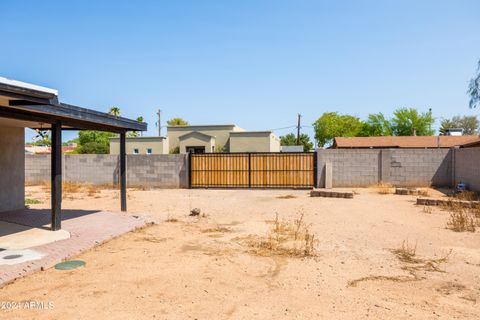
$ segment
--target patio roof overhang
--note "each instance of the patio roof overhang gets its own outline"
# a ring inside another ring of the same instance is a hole
[[[56,90],[41,87],[21,82],[0,78],[0,117],[15,119],[32,122],[31,128],[36,129],[51,129],[51,124],[61,122],[63,130],[96,130],[114,132],[119,133],[129,131],[145,131],[148,124],[134,120],[116,116],[106,113],[59,102]]]
[[[126,131],[147,131],[147,124],[133,120],[59,102],[57,90],[0,77],[0,121],[0,125],[10,126],[13,122],[17,126],[35,129],[51,130],[52,145],[51,168],[51,195],[52,217],[51,230],[57,230],[61,228],[62,175],[62,157],[61,153],[62,135],[62,130],[96,130],[120,133],[120,166],[119,170],[121,211],[126,211],[126,155],[125,151]],[[1,119],[8,119],[2,122]]]

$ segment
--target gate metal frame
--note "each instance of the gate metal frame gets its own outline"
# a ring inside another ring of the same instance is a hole
[[[248,170],[239,170],[248,172],[248,185],[216,186],[192,186],[192,156],[196,156],[197,154],[189,153],[188,158],[188,187],[192,189],[310,189],[317,186],[318,173],[318,169],[317,165],[318,161],[318,154],[315,152],[240,152],[218,153],[206,153],[198,154],[201,157],[220,157],[223,155],[233,155],[237,154],[248,155]],[[281,154],[283,155],[310,154],[313,158],[313,168],[310,170],[252,170],[255,171],[280,171],[284,172],[301,171],[311,171],[313,175],[313,185],[301,185],[293,187],[292,186],[274,185],[267,186],[261,185],[252,185],[252,181],[251,156],[256,154],[265,155]],[[215,170],[195,170],[197,171],[210,172]],[[231,171],[240,171],[238,170],[228,170]]]

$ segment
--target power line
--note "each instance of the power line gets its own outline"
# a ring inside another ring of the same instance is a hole
[[[296,126],[298,125],[293,125],[293,126],[278,128],[274,129],[270,129],[267,131],[275,131],[287,129],[294,128],[298,127]]]

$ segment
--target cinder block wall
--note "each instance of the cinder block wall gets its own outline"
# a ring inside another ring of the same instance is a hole
[[[127,182],[129,186],[151,186],[169,188],[188,188],[188,157],[184,154],[171,154],[166,155],[127,155]]]
[[[452,151],[448,149],[331,149],[323,150],[317,150],[318,186],[323,188],[325,180],[324,166],[326,162],[331,162],[333,171],[332,180],[333,187],[361,187],[373,185],[379,182],[391,183],[397,186],[452,186]]]
[[[188,172],[187,155],[175,154],[177,155],[127,155],[127,186],[145,186],[165,188],[184,188],[188,187]],[[64,181],[80,182],[96,184],[117,184],[119,181],[119,155],[63,155],[62,167]],[[25,180],[26,184],[38,184],[50,180],[50,155],[25,155]]]
[[[324,187],[325,177],[325,162],[332,162],[332,187],[355,186],[366,186],[374,184],[379,181],[379,156],[380,150],[376,149],[331,149],[323,150],[317,150],[317,159],[318,177],[317,181],[320,187]]]
[[[460,149],[453,149],[454,177],[454,185],[461,182],[466,183],[468,188],[475,191],[480,191],[480,148],[464,148]]]

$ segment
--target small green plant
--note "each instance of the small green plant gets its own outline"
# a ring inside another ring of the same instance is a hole
[[[27,198],[29,197],[25,198],[25,205],[40,204],[43,202],[39,200],[34,198]]]

